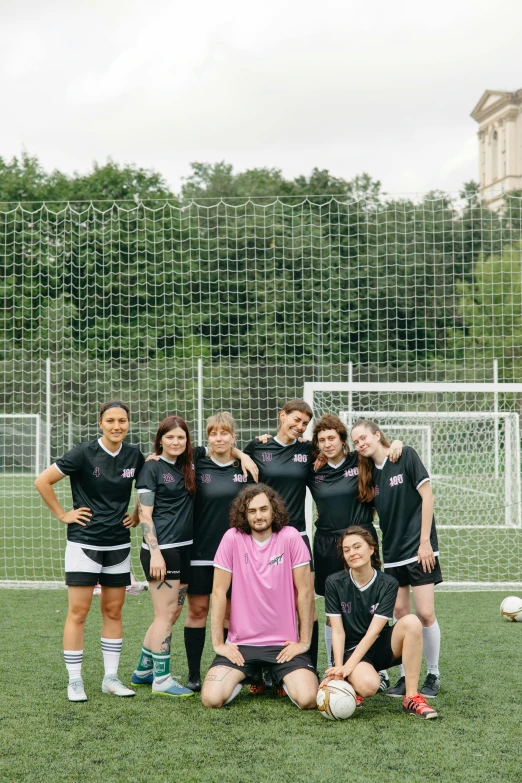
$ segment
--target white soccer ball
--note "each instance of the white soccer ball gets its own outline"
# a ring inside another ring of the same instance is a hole
[[[356,694],[352,686],[344,680],[332,680],[319,688],[316,700],[318,709],[325,718],[332,720],[343,720],[349,718],[354,712],[356,708]]]
[[[500,608],[500,612],[503,619],[514,622],[522,622],[522,598],[514,596],[508,596],[502,602]]]

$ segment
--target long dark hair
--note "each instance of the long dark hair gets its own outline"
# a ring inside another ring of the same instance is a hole
[[[162,448],[161,439],[166,433],[178,427],[182,429],[185,433],[187,438],[185,451],[178,457],[176,461],[183,475],[184,485],[191,496],[194,497],[196,492],[196,486],[195,475],[193,465],[193,449],[188,426],[184,419],[175,415],[164,418],[160,424],[157,431],[154,442],[154,451],[157,455],[162,453]]]
[[[346,571],[350,570],[343,553],[343,544],[346,537],[350,535],[358,535],[370,546],[374,549],[374,550],[371,556],[371,564],[374,569],[381,570],[382,564],[379,555],[379,546],[370,532],[365,528],[361,526],[349,526],[341,535],[338,541],[338,552],[343,562],[343,566]]]
[[[370,457],[366,457],[358,452],[358,498],[360,502],[371,502],[374,497],[373,474],[374,460]],[[353,424],[351,432],[357,427],[363,426],[374,434],[379,433],[381,443],[384,447],[389,448],[390,444],[384,433],[375,421],[367,419],[360,419]]]
[[[290,523],[285,503],[278,493],[265,484],[260,483],[248,485],[238,493],[231,504],[230,513],[230,527],[235,528],[246,534],[251,535],[251,529],[248,523],[247,514],[248,507],[251,501],[259,494],[265,493],[267,496],[272,509],[272,528],[273,532],[278,532]]]
[[[320,454],[320,450],[318,442],[318,437],[321,432],[327,430],[335,430],[339,435],[342,445],[344,455],[351,453],[348,443],[348,433],[346,427],[338,416],[331,414],[325,414],[318,420],[313,429],[312,444],[312,454],[314,458]]]

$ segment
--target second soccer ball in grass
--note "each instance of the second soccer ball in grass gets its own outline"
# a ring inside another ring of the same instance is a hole
[[[522,598],[514,596],[508,596],[502,602],[500,608],[500,612],[503,619],[514,622],[522,622]]]
[[[331,720],[343,720],[349,718],[355,710],[356,706],[356,694],[352,686],[344,680],[332,680],[319,688],[317,695],[317,705],[319,710],[324,717]]]

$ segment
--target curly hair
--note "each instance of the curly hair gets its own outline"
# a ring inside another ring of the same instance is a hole
[[[317,441],[320,433],[327,430],[335,430],[338,434],[342,444],[343,452],[345,455],[350,454],[350,449],[348,443],[348,433],[346,427],[338,416],[331,414],[325,414],[318,420],[313,429],[312,444],[312,453],[315,458],[322,452]]]
[[[348,571],[350,570],[343,553],[343,544],[346,537],[350,535],[359,535],[369,546],[373,547],[374,550],[371,556],[371,564],[374,569],[381,570],[382,564],[379,555],[379,544],[375,540],[370,532],[364,527],[358,525],[348,527],[341,535],[338,540],[338,552],[340,557],[343,562],[344,569]]]
[[[267,495],[272,511],[272,528],[273,532],[278,532],[290,523],[285,503],[279,494],[270,487],[261,483],[258,484],[250,484],[240,491],[231,504],[230,513],[230,527],[235,528],[248,535],[251,535],[251,530],[247,516],[247,511],[251,501],[257,496],[263,493]]]

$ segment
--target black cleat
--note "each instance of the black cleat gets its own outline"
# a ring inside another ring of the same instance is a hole
[[[200,672],[189,672],[189,678],[186,687],[190,690],[194,692],[200,692],[202,685]]]
[[[405,682],[405,678],[406,677],[402,676],[393,687],[389,688],[386,692],[386,695],[393,697],[404,697],[406,693]]]
[[[428,672],[425,681],[419,693],[426,698],[434,698],[438,695],[440,688],[440,676]]]

